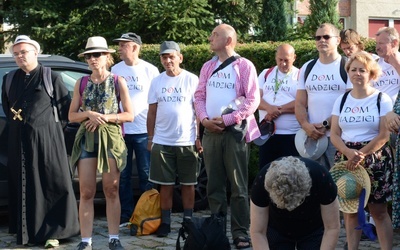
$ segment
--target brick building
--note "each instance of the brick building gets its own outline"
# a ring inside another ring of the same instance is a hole
[[[344,28],[350,28],[355,29],[361,36],[374,38],[378,29],[385,26],[390,27],[395,27],[400,33],[400,0],[339,0],[338,9],[341,18],[344,24]],[[294,9],[297,10],[297,16],[293,19],[298,22],[303,20],[310,14],[309,9],[309,0],[295,0]]]

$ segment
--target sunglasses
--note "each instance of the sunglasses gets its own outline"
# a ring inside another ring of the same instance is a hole
[[[314,37],[315,41],[320,41],[322,37],[323,38],[325,39],[323,40],[328,40],[333,37],[338,37],[336,36],[324,35],[322,36],[316,36]]]
[[[94,53],[90,53],[84,54],[84,58],[88,60],[89,59],[93,56],[94,58],[98,58],[104,54],[101,52],[96,52]]]

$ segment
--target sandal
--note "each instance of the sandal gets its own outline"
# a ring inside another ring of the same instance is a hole
[[[251,246],[250,238],[248,237],[240,236],[235,239],[234,240],[233,242],[237,250],[238,249],[250,248]]]

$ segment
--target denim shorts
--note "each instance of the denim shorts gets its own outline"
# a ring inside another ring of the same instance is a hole
[[[85,147],[84,148],[85,143],[85,139],[83,138],[82,137],[81,144],[81,154],[79,159],[94,158],[98,158],[98,143],[95,143],[94,146],[94,150],[93,152],[89,152],[84,149]],[[110,150],[108,148],[107,152],[108,154],[108,158],[110,158],[115,159]]]

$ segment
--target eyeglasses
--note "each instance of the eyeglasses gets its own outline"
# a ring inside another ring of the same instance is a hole
[[[96,52],[94,53],[90,53],[84,54],[84,58],[88,60],[89,59],[93,56],[94,58],[98,58],[104,54],[101,52]]]
[[[15,52],[12,54],[14,58],[15,57],[19,57],[20,55],[23,56],[29,52],[32,51],[36,51],[32,49],[33,50],[23,50],[19,52]]]
[[[316,36],[314,37],[315,41],[320,41],[322,37],[323,38],[325,39],[323,40],[328,40],[333,37],[338,37],[336,36],[324,35],[322,36]]]

